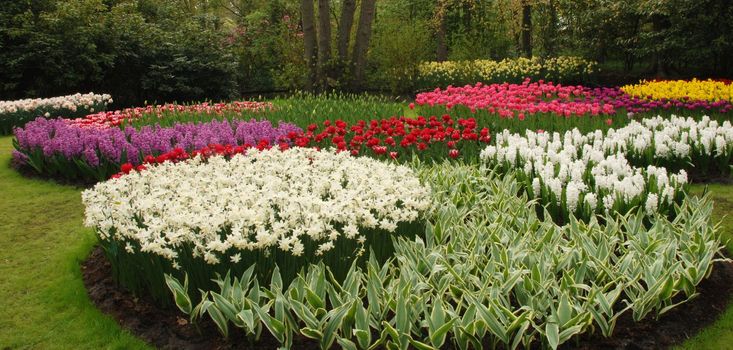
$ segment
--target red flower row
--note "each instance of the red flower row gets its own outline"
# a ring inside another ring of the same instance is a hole
[[[459,153],[457,149],[459,142],[489,143],[491,138],[487,127],[478,130],[475,118],[453,120],[449,115],[444,115],[440,118],[433,116],[426,118],[421,116],[415,119],[405,117],[366,121],[362,120],[352,125],[340,120],[333,122],[327,120],[320,124],[312,124],[308,126],[304,134],[294,139],[295,146],[304,147],[318,146],[324,148],[331,146],[340,151],[349,151],[353,156],[368,152],[378,155],[384,155],[389,154],[390,158],[397,158],[400,151],[406,152],[425,151],[434,144],[443,144],[453,151],[448,154],[452,158],[458,157]]]
[[[169,152],[163,153],[157,156],[148,155],[144,157],[143,164],[136,166],[129,162],[122,164],[120,173],[115,174],[110,178],[119,178],[120,176],[128,174],[134,171],[140,172],[146,169],[148,165],[160,164],[166,162],[172,162],[176,163],[182,161],[199,156],[205,159],[212,156],[221,156],[230,157],[239,154],[246,154],[247,150],[251,148],[256,148],[259,150],[269,149],[273,146],[266,140],[262,140],[255,146],[247,144],[237,146],[231,145],[212,144],[199,150],[195,150],[189,153],[181,148],[176,148]],[[290,148],[288,143],[283,142],[278,145],[279,149],[284,150]]]

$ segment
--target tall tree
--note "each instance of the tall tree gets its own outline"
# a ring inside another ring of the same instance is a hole
[[[363,85],[364,74],[367,58],[367,52],[372,30],[372,25],[375,14],[376,0],[362,0],[359,22],[356,35],[353,56],[354,73],[353,76],[353,88],[358,89]]]
[[[317,74],[317,58],[316,45],[317,41],[314,20],[314,9],[313,0],[301,0],[301,12],[303,31],[305,60],[308,67],[308,76],[306,80],[306,90],[312,90],[316,84]]]
[[[447,60],[448,56],[447,27],[447,20],[448,0],[439,0],[436,7],[436,11],[434,19],[437,23],[436,34],[436,60],[440,62]]]
[[[342,3],[341,13],[337,36],[337,48],[340,62],[345,62],[347,59],[350,40],[351,32],[353,26],[354,16],[356,8],[356,0],[344,0]]]
[[[532,8],[529,0],[522,0],[522,14],[521,37],[522,51],[524,56],[530,58],[532,57],[532,40],[531,36],[532,30]]]
[[[328,87],[328,83],[331,73],[329,68],[331,57],[331,33],[330,10],[329,0],[318,0],[318,16],[319,20],[318,37],[318,73],[317,71],[319,89],[325,89]]]

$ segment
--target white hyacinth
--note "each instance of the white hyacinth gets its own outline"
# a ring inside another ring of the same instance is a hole
[[[648,213],[656,212],[660,206],[670,207],[676,196],[688,182],[687,173],[683,170],[672,174],[665,168],[651,165],[644,168],[635,166],[631,160],[644,161],[650,153],[658,160],[675,162],[679,164],[690,163],[693,157],[729,157],[733,151],[733,127],[729,121],[720,124],[704,116],[701,121],[673,116],[667,119],[659,117],[635,121],[620,129],[611,129],[605,134],[599,130],[583,135],[576,129],[562,133],[536,133],[528,130],[524,135],[505,131],[495,135],[496,145],[488,146],[481,154],[481,160],[491,165],[499,164],[523,172],[529,179],[534,197],[540,198],[543,187],[556,198],[557,204],[564,205],[570,213],[576,212],[582,199],[592,210],[603,209],[609,210],[618,204],[623,208],[630,203],[642,203]],[[600,200],[603,207],[598,208]],[[559,203],[564,196],[564,203]]]

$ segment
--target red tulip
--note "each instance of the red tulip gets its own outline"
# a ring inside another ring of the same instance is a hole
[[[133,165],[130,163],[125,163],[121,165],[121,172],[126,173],[124,174],[129,174],[133,169]]]

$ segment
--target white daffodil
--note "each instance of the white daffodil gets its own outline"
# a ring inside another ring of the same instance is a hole
[[[96,228],[100,237],[139,245],[142,251],[150,252],[175,261],[180,246],[193,246],[193,256],[201,256],[209,264],[238,260],[241,256],[224,256],[227,252],[271,248],[289,252],[293,255],[322,254],[333,248],[336,240],[362,240],[361,229],[378,229],[386,234],[395,231],[399,223],[415,221],[429,206],[430,189],[422,184],[410,168],[365,157],[352,157],[347,154],[303,148],[294,148],[283,152],[276,149],[261,151],[251,150],[248,155],[236,155],[229,160],[215,156],[203,162],[199,157],[180,163],[165,163],[150,167],[143,172],[130,174],[98,184],[82,194],[85,209],[85,224]],[[319,243],[316,251],[305,251],[305,240]]]

